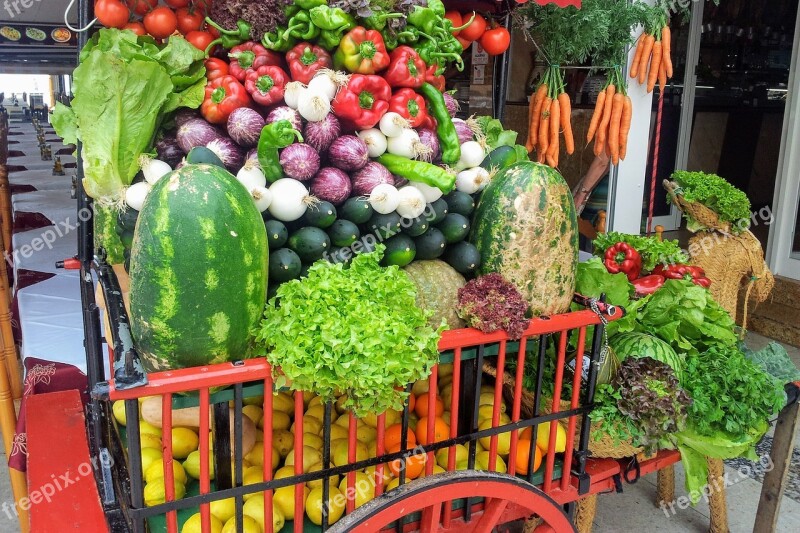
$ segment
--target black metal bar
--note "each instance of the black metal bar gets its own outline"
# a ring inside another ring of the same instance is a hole
[[[494,117],[501,121],[503,120],[507,97],[510,60],[510,47],[500,56],[495,58],[494,67],[495,88],[493,102]],[[510,12],[505,15],[503,22],[503,27],[509,28]]]
[[[547,347],[550,338],[549,334],[544,334],[539,337],[536,386],[534,393],[534,399],[533,414],[535,419],[539,414],[543,377],[545,366],[545,362]],[[538,425],[533,425],[531,432],[531,441],[534,445],[537,441]],[[533,473],[529,471],[528,481],[532,483]]]
[[[243,405],[242,386],[241,382],[234,385],[234,482],[234,486],[239,487],[243,485],[243,434],[242,409]],[[236,527],[237,533],[243,533],[243,496],[235,496],[235,507]]]
[[[230,425],[230,415],[227,403],[213,403],[214,430],[214,459],[215,481],[217,490],[224,490],[232,487],[231,456]]]
[[[142,482],[143,476],[141,457],[139,424],[135,422],[139,420],[139,404],[137,399],[125,400],[125,404],[126,420],[133,421],[126,426],[128,440],[130,484],[131,503],[133,508],[144,508],[143,493],[143,486]],[[133,520],[133,531],[136,533],[144,533],[146,529],[146,525],[144,517]]]
[[[467,426],[470,434],[474,434],[478,427],[478,416],[480,404],[480,392],[482,381],[482,372],[484,361],[485,349],[485,345],[482,344],[477,347],[477,355],[474,364],[472,376],[473,389],[472,387],[473,396],[471,404],[472,408],[471,417]],[[467,469],[474,470],[475,466],[477,438],[471,438],[469,442]],[[464,519],[466,523],[470,523],[472,513],[470,497],[464,500]],[[497,376],[497,379],[503,380],[502,376]],[[471,405],[468,401],[465,405]]]
[[[323,419],[323,444],[322,465],[323,469],[327,469],[330,464],[330,430],[332,402],[326,402],[325,405]],[[323,533],[326,532],[329,526],[328,522],[329,510],[327,503],[330,501],[330,490],[329,483],[331,478],[327,474],[323,479],[323,484],[322,489],[323,493],[322,520],[321,529]],[[324,437],[327,433],[327,439]]]

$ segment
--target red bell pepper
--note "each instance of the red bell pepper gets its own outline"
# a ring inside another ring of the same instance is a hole
[[[391,96],[391,88],[383,77],[375,75],[369,75],[355,74],[350,77],[348,84],[338,92],[332,106],[334,114],[345,122],[359,130],[368,129],[374,127],[388,110]]]
[[[664,276],[656,274],[646,276],[632,281],[636,293],[640,295],[646,295],[651,294],[664,285],[665,281]]]
[[[226,75],[217,78],[206,85],[204,102],[201,105],[201,112],[204,118],[209,122],[215,124],[222,124],[226,122],[230,114],[237,108],[249,106],[251,101],[245,88],[236,78],[230,75]]]
[[[265,106],[269,106],[279,102],[284,98],[285,86],[289,82],[288,75],[280,67],[274,66],[262,66],[256,69],[248,69],[244,84],[247,91],[256,103]]]
[[[428,115],[425,99],[411,88],[405,88],[395,91],[389,102],[389,111],[396,112],[405,118],[409,123],[412,128],[416,128],[426,123]]]
[[[436,75],[440,67],[435,63],[427,68],[426,73],[426,82],[429,83],[435,87],[441,92],[444,92],[445,88],[445,79],[443,74]]]
[[[357,26],[342,37],[340,44],[334,55],[334,64],[337,69],[345,68],[348,72],[363,74],[374,74],[383,70],[389,66],[390,60],[383,38],[380,32],[376,30],[368,30],[361,26]]]
[[[232,48],[228,55],[231,60],[230,67],[230,74],[235,77],[240,81],[244,82],[248,70],[255,69],[265,66],[281,66],[283,59],[281,55],[267,49],[260,44],[252,41],[248,41]]]
[[[437,123],[435,119],[429,114],[425,118],[420,126],[421,129],[427,129],[432,130],[435,132],[437,128]]]
[[[699,286],[706,288],[710,287],[711,281],[705,274],[704,270],[699,266],[680,264],[673,264],[665,266],[660,263],[653,271],[654,274],[662,275],[667,279],[684,279],[690,281]]]
[[[426,72],[427,68],[424,62],[413,48],[404,45],[398,47],[390,53],[390,58],[391,62],[387,70],[382,74],[391,87],[418,88],[426,81]]]
[[[325,49],[307,42],[302,42],[291,49],[286,55],[286,60],[288,64],[292,80],[308,84],[318,70],[325,68],[331,68],[333,64],[331,56]]]
[[[629,244],[624,242],[618,242],[607,249],[605,253],[604,263],[608,271],[613,274],[620,273],[624,273],[628,278],[630,282],[638,278],[641,271],[642,261],[641,255]]]
[[[229,67],[228,63],[221,59],[217,58],[210,58],[205,60],[206,77],[210,82],[218,78],[229,74]]]

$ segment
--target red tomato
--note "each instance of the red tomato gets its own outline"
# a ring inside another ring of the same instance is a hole
[[[446,12],[445,17],[451,21],[453,25],[453,27],[458,28],[464,24],[461,14],[458,11],[452,10]],[[460,31],[453,32],[454,37],[459,35]]]
[[[159,0],[126,0],[126,2],[131,11],[140,16],[145,14],[155,7]]]
[[[130,10],[125,4],[118,0],[97,0],[94,7],[95,15],[100,23],[105,27],[122,29],[127,24],[130,17]]]
[[[164,39],[176,31],[178,22],[175,13],[169,8],[165,6],[159,6],[148,13],[143,19],[144,25],[150,35],[157,39]]]
[[[465,50],[471,46],[472,42],[472,41],[467,40],[460,36],[455,37],[460,43],[463,49]]]
[[[136,21],[134,22],[130,22],[124,26],[123,30],[124,29],[133,31],[137,36],[143,36],[147,34],[147,32],[144,27],[144,25],[140,22]]]
[[[189,0],[164,0],[164,3],[170,7],[174,9],[185,7],[189,5]]]
[[[480,38],[483,34],[486,28],[486,20],[479,14],[475,13],[474,20],[467,27],[460,31],[459,36],[467,40],[474,41]],[[470,20],[473,14],[465,14],[461,16],[465,23]]]
[[[186,7],[181,7],[175,11],[177,19],[177,28],[180,33],[185,35],[192,31],[201,30],[206,19],[200,10]]]
[[[205,51],[214,38],[209,32],[196,30],[188,32],[185,36],[186,40],[200,50]]]
[[[486,31],[480,39],[480,44],[490,56],[500,55],[508,49],[510,44],[510,33],[505,27],[497,27]]]

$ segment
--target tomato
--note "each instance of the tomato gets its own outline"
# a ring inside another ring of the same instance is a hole
[[[472,41],[467,40],[460,36],[460,35],[455,38],[461,43],[462,49],[464,49],[465,50],[471,46],[472,42]]]
[[[460,31],[459,36],[470,41],[474,41],[480,38],[483,34],[486,28],[486,20],[479,14],[475,13],[475,19],[467,27]],[[471,18],[472,14],[466,15],[462,15],[463,20],[467,21]]]
[[[163,39],[174,33],[177,28],[177,18],[174,12],[169,8],[165,6],[159,6],[147,14],[143,19],[144,25],[150,35],[157,39]]]
[[[181,7],[175,11],[177,19],[177,27],[179,32],[185,35],[192,31],[201,30],[205,21],[205,17],[201,11],[193,8]]]
[[[94,7],[95,15],[100,23],[105,27],[122,29],[127,24],[130,17],[130,10],[125,4],[118,0],[97,0]]]
[[[189,32],[185,35],[186,40],[200,50],[205,51],[214,38],[209,32],[203,31],[194,30]]]
[[[144,15],[156,6],[159,0],[126,0],[127,5],[135,14],[140,15]]]
[[[143,36],[147,34],[147,32],[144,27],[144,25],[140,22],[136,21],[134,22],[130,22],[124,26],[123,30],[124,29],[133,31],[137,36]]]
[[[480,44],[490,56],[500,55],[508,49],[510,44],[510,33],[505,27],[497,27],[486,31],[480,39]]]
[[[458,11],[452,10],[446,12],[445,17],[450,20],[455,28],[462,26],[464,22],[461,15]],[[454,37],[459,35],[460,31],[453,32]]]
[[[181,8],[185,7],[189,5],[189,0],[164,0],[164,3],[170,7],[174,9]]]

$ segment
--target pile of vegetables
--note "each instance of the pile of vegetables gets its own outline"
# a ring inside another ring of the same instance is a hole
[[[722,222],[730,222],[730,231],[734,233],[741,233],[749,228],[751,217],[751,205],[749,199],[745,193],[732,185],[723,178],[717,175],[700,172],[677,171],[672,174],[671,178],[680,188],[675,192],[679,194],[687,201],[699,203],[714,211]],[[691,217],[689,213],[683,212],[687,220],[687,226],[690,231],[697,231],[706,229],[700,222]]]

